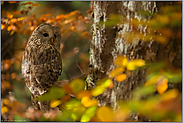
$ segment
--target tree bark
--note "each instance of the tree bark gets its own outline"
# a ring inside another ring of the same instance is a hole
[[[147,11],[151,13],[158,12],[162,6],[174,4],[174,2],[156,2],[148,1],[150,2],[124,1],[117,2],[109,1],[111,2],[105,1],[94,1],[94,6],[93,10],[94,14],[93,25],[93,33],[92,40],[90,44],[90,73],[88,78],[89,88],[91,85],[91,83],[95,83],[96,81],[106,77],[108,78],[109,73],[116,67],[113,62],[115,58],[119,55],[123,55],[128,56],[129,60],[138,59],[143,59],[147,61],[155,62],[165,60],[167,60],[170,65],[176,68],[181,68],[182,58],[182,48],[181,41],[175,41],[175,38],[173,38],[165,45],[152,41],[149,42],[141,41],[138,39],[133,39],[132,43],[129,44],[125,38],[121,38],[125,32],[132,32],[133,26],[131,23],[131,19],[135,18],[140,20],[144,19],[148,20],[152,17],[149,16],[145,18],[141,15],[138,14],[138,11]],[[126,81],[120,82],[116,82],[118,81],[113,80],[114,85],[113,89],[109,89],[98,97],[100,104],[98,105],[102,106],[109,105],[116,109],[118,100],[126,100],[131,99],[133,90],[138,88],[139,86],[144,84],[146,75],[146,70],[138,70],[134,71],[132,77],[127,77]],[[105,26],[105,24],[100,24],[101,21],[106,22],[111,14],[123,15],[127,18],[128,22],[109,27]],[[138,30],[143,33],[148,33],[145,26],[138,26]],[[170,55],[173,55],[173,57],[170,59]],[[176,32],[179,29],[175,29]]]

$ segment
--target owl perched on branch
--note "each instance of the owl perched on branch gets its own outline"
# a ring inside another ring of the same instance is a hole
[[[60,29],[56,26],[45,23],[43,24],[39,25],[33,32],[29,39],[26,47],[25,50],[22,61],[22,73],[25,79],[26,86],[28,87],[31,93],[31,100],[33,105],[35,109],[40,110],[44,112],[48,112],[50,108],[49,103],[49,101],[36,101],[35,98],[40,96],[46,93],[53,85],[57,80],[58,82],[58,78],[61,74],[62,70],[62,62],[60,48],[61,38],[61,34]]]

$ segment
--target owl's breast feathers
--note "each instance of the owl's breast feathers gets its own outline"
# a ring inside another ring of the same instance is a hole
[[[22,72],[27,86],[31,92],[33,94],[38,96],[43,94],[48,91],[51,86],[58,80],[59,75],[61,75],[62,69],[62,64],[61,55],[59,51],[54,47],[50,45],[43,45],[39,47],[29,46],[27,46],[25,50],[22,62]]]

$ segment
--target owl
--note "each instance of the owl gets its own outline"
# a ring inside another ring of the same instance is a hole
[[[61,38],[61,34],[60,30],[57,26],[51,25],[47,23],[42,23],[44,24],[39,25],[33,32],[29,39],[27,44],[25,50],[22,60],[22,72],[23,76],[25,79],[25,83],[31,93],[31,101],[34,108],[38,110],[42,110],[44,113],[48,112],[50,108],[49,103],[51,102],[47,101],[36,101],[35,98],[40,96],[48,92],[49,89],[57,82],[60,75],[61,75],[62,69],[62,62],[60,48]]]

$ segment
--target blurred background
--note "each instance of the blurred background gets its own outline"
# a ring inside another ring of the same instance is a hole
[[[10,1],[5,2],[1,1],[1,54],[1,119],[4,121],[37,121],[42,120],[45,118],[42,112],[36,111],[34,110],[30,101],[30,93],[25,84],[23,77],[21,73],[21,61],[26,44],[32,32],[39,24],[44,23],[48,23],[56,25],[60,28],[62,35],[61,51],[62,55],[63,69],[62,75],[60,76],[59,80],[65,81],[80,77],[80,78],[85,79],[88,72],[89,56],[89,42],[91,38],[91,25],[92,19],[91,15],[92,13],[91,2],[80,2],[76,1],[68,2],[53,2],[43,1],[39,2],[35,1],[31,2],[25,1],[18,2]],[[54,117],[58,111],[53,111],[52,117]],[[40,116],[44,118],[41,120]]]

